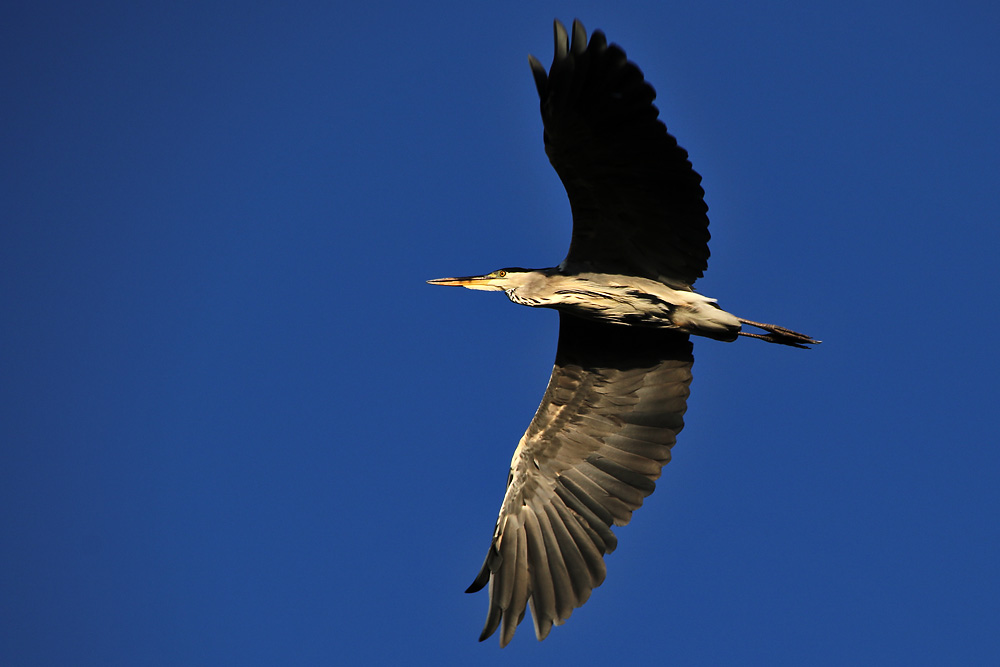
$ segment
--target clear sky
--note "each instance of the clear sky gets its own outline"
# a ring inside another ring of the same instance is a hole
[[[1000,450],[996,439],[1000,148],[1000,10],[994,2],[502,2],[37,2],[6,3],[0,13],[0,663],[5,665],[638,664],[987,664],[1000,657]],[[777,322],[826,341],[809,352],[742,339],[732,345],[699,339],[687,423],[655,493],[619,535],[605,584],[541,645],[527,620],[507,649],[475,642],[486,614],[486,594],[464,595],[485,555],[514,447],[541,397],[555,352],[557,314],[512,305],[502,295],[429,287],[428,278],[559,263],[567,247],[571,219],[562,186],[546,162],[528,52],[550,63],[553,17],[602,29],[640,66],[657,90],[661,115],[702,174],[712,221],[712,261],[699,289],[744,318]]]

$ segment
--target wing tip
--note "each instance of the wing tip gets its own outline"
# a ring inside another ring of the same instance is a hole
[[[587,44],[587,34],[582,22],[578,19],[574,19],[572,25],[572,33],[571,50],[574,55],[580,55],[586,50]]]
[[[555,44],[554,55],[554,60],[561,60],[565,58],[569,51],[569,38],[564,25],[557,19],[554,22],[554,40]]]
[[[545,91],[547,87],[548,79],[547,71],[540,61],[529,53],[528,59],[537,90],[540,97],[544,97]]]

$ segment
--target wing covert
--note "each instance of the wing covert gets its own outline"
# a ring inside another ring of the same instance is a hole
[[[508,484],[487,558],[469,593],[489,585],[489,613],[480,641],[501,629],[500,646],[507,645],[530,604],[537,638],[543,639],[553,626],[564,622],[605,579],[604,555],[614,550],[618,541],[610,526],[628,524],[632,513],[652,491],[683,423],[693,363],[692,347],[686,335],[666,330],[601,324],[560,313],[559,345],[551,378],[537,412],[514,453]]]

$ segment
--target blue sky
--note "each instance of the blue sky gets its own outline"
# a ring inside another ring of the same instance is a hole
[[[39,3],[6,5],[0,12],[0,658],[4,665],[542,664],[658,661],[671,664],[970,664],[1000,657],[1000,450],[995,443],[1000,160],[999,9],[992,3],[507,2],[345,3]],[[464,595],[485,554],[513,449],[541,397],[555,352],[556,313],[514,306],[501,296],[429,287],[426,278],[558,263],[567,249],[571,219],[563,190],[544,155],[528,52],[549,63],[555,17],[602,29],[638,63],[657,90],[661,116],[703,175],[712,222],[712,261],[699,288],[742,317],[781,323],[826,341],[809,352],[758,343],[698,341],[687,424],[654,495],[623,529],[604,585],[541,645],[526,622],[508,648],[475,642],[486,614],[486,594]]]

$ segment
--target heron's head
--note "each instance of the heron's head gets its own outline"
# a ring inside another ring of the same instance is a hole
[[[489,291],[509,291],[514,290],[530,281],[542,272],[534,270],[513,267],[494,271],[486,275],[428,280],[428,283],[434,285],[461,286],[469,289]]]

